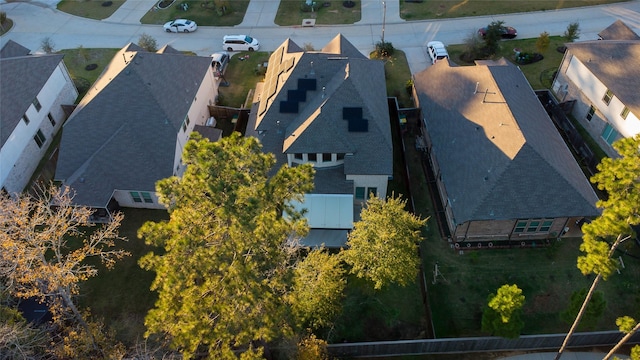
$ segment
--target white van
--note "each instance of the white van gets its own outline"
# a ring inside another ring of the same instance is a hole
[[[223,37],[223,49],[229,51],[253,51],[259,49],[259,44],[258,40],[249,36],[245,35],[227,35]]]

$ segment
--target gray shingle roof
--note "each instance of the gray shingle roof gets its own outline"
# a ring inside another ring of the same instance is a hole
[[[305,52],[289,38],[271,56],[259,103],[252,112],[253,116],[247,128],[247,135],[259,137],[265,151],[274,153],[280,164],[286,163],[286,153],[354,153],[345,158],[343,174],[378,175],[392,175],[392,148],[383,63],[376,60],[369,60],[342,36],[338,35],[320,51]],[[297,113],[280,113],[280,103],[288,100],[290,90],[298,90],[298,79],[316,79],[316,91],[306,91],[306,101],[300,102]],[[343,107],[362,107],[363,118],[368,120],[368,132],[348,132],[348,121],[343,119]],[[316,181],[318,187],[327,188]],[[344,183],[338,188],[345,188]]]
[[[27,48],[12,40],[8,40],[5,44],[0,51],[0,58],[7,58],[14,57],[25,56],[30,54],[30,49]]]
[[[0,58],[0,144],[3,146],[19,122],[24,114],[62,60],[64,55],[56,54],[50,55],[30,55]]]
[[[475,66],[451,67],[445,60],[415,75],[415,85],[422,110],[451,205],[457,223],[473,220],[508,219],[571,216],[594,216],[598,214],[595,204],[598,198],[523,75],[517,67],[503,59],[497,62],[483,62]]]
[[[598,34],[602,40],[640,40],[640,36],[633,31],[630,27],[620,20],[616,20],[614,23],[599,33]]]
[[[139,190],[154,191],[156,181],[172,175],[177,135],[181,129],[181,125],[210,66],[209,57],[187,56],[171,52],[159,53],[129,51],[127,46],[114,56],[111,62],[80,103],[63,128],[56,178],[75,189],[77,194],[74,200],[79,204],[91,206],[106,206],[114,190]]]
[[[597,77],[606,87],[628,107],[633,114],[640,116],[640,73],[640,40],[595,40],[566,44],[568,51],[585,65],[593,75]]]

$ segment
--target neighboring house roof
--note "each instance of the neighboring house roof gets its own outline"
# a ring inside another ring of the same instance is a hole
[[[172,52],[152,53],[141,51],[137,45],[129,44],[119,51],[79,104],[64,126],[55,178],[62,180],[77,192],[74,202],[84,205],[102,207],[108,203],[114,190],[155,190],[155,181],[172,175],[176,147],[177,135],[210,66],[210,59],[205,57],[181,55]]]
[[[598,34],[601,40],[640,40],[640,36],[633,31],[630,27],[620,20],[616,20],[614,23],[599,33]]]
[[[27,110],[63,59],[63,55],[57,54],[50,55],[20,55],[13,57],[0,57],[0,144],[3,146]],[[10,42],[6,45],[15,48],[22,47],[16,43]],[[5,51],[6,55],[13,51]]]
[[[4,46],[0,50],[0,58],[4,58],[17,57],[29,55],[31,51],[27,48],[12,40],[8,40]]]
[[[456,223],[461,224],[465,221],[562,217],[567,216],[595,216],[599,214],[595,206],[597,199],[595,193],[522,73],[514,64],[502,59],[495,62],[485,61],[474,66],[452,67],[446,59],[415,75],[414,83],[428,131],[451,205]]]
[[[594,40],[566,44],[568,51],[585,65],[590,72],[596,77],[634,114],[640,114],[640,71],[640,40]]]
[[[341,192],[349,186],[344,178],[344,174],[373,175],[392,175],[392,145],[385,86],[383,62],[368,59],[341,35],[338,35],[320,51],[304,51],[289,38],[271,55],[258,105],[254,106],[246,134],[258,137],[263,145],[265,151],[274,153],[281,164],[286,163],[286,154],[303,153],[353,153],[345,158],[341,184],[325,185],[318,184],[323,175],[317,176],[316,185],[328,192],[330,187],[339,186]],[[356,116],[366,128],[357,128],[361,131],[349,131],[350,121],[344,117]],[[318,173],[327,171],[318,169]]]

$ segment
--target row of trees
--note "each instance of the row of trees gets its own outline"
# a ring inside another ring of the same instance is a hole
[[[376,290],[393,283],[404,284],[415,281],[420,263],[417,246],[425,220],[406,212],[404,200],[392,197],[386,201],[372,197],[348,237],[348,249],[333,253],[322,248],[301,250],[297,241],[309,231],[303,214],[295,211],[291,204],[313,188],[313,168],[309,166],[283,167],[274,172],[275,158],[263,153],[257,139],[235,135],[213,143],[195,136],[185,147],[184,160],[188,166],[185,175],[161,180],[156,188],[161,200],[169,208],[170,220],[163,222],[148,222],[140,230],[138,235],[160,250],[148,254],[140,260],[141,266],[157,273],[151,289],[158,292],[158,300],[146,318],[147,336],[159,335],[186,358],[205,357],[220,359],[259,359],[276,340],[295,345],[294,356],[314,359],[325,357],[324,342],[313,335],[314,331],[330,328],[340,313],[348,273],[367,279]],[[89,209],[73,206],[72,195],[68,190],[53,189],[35,196],[12,197],[0,194],[0,272],[5,300],[1,308],[0,353],[64,357],[120,358],[128,353],[102,325],[74,303],[81,282],[98,273],[88,259],[95,258],[110,266],[128,253],[118,249],[120,214],[110,224],[92,228]],[[597,274],[567,338],[566,344],[585,311],[599,280],[608,278],[618,266],[612,254],[619,245],[634,235],[632,226],[640,224],[640,136],[615,142],[620,158],[603,160],[592,180],[609,196],[597,204],[603,209],[602,215],[583,227],[585,235],[577,265],[584,274]],[[490,296],[482,321],[484,331],[508,337],[521,330],[520,310],[525,300],[517,285],[506,285]],[[35,298],[48,304],[54,316],[53,326],[43,329],[28,325],[10,305],[13,298]],[[616,321],[622,331],[632,335],[640,326],[632,317],[624,316]]]
[[[392,283],[407,284],[416,280],[420,262],[417,247],[425,221],[407,212],[404,200],[371,198],[350,235],[348,250],[330,252],[324,248],[302,249],[297,241],[309,232],[304,214],[295,211],[292,202],[303,200],[303,194],[312,190],[314,170],[311,166],[283,167],[274,172],[275,157],[263,153],[258,140],[234,135],[214,143],[194,135],[185,147],[184,161],[188,166],[184,175],[158,181],[157,188],[160,200],[168,206],[169,221],[144,223],[138,235],[159,250],[140,259],[140,266],[157,273],[151,289],[158,292],[158,300],[145,319],[147,334],[186,358],[240,359],[260,359],[269,349],[268,344],[278,342],[291,350],[290,358],[321,359],[326,357],[325,342],[315,337],[313,330],[330,329],[341,312],[341,303],[349,274],[368,279],[373,288],[380,289]],[[51,188],[35,196],[28,194],[13,197],[3,193],[0,198],[0,270],[5,300],[0,310],[0,352],[6,357],[121,358],[134,351],[152,359],[154,351],[137,349],[127,350],[86,310],[76,308],[75,301],[81,282],[97,274],[96,262],[86,262],[93,256],[109,267],[128,253],[118,249],[118,229],[123,217],[117,214],[111,223],[94,227],[90,222],[91,209],[73,206],[73,197],[68,189]],[[28,324],[14,309],[12,299],[30,298],[46,303],[54,314],[52,327],[40,328]]]
[[[302,338],[310,331],[329,328],[340,313],[347,272],[368,279],[377,290],[391,283],[406,284],[416,279],[419,263],[417,244],[420,240],[420,229],[426,222],[405,211],[405,202],[395,197],[386,201],[373,197],[367,204],[349,237],[349,249],[334,253],[318,247],[301,254],[298,240],[307,234],[308,227],[302,214],[293,209],[292,201],[303,201],[303,194],[312,191],[314,170],[311,166],[281,167],[273,175],[274,155],[262,153],[258,140],[234,135],[217,142],[197,138],[186,144],[184,160],[188,168],[182,177],[172,177],[159,182],[157,188],[161,201],[169,206],[170,220],[166,222],[149,222],[142,227],[139,234],[149,243],[164,249],[160,254],[150,253],[141,260],[142,267],[157,273],[151,289],[158,291],[159,299],[146,318],[148,334],[165,334],[187,359],[199,356],[220,359],[260,359],[268,348],[266,344],[283,339]]]

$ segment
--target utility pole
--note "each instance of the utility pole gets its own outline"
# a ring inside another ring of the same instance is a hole
[[[383,14],[382,33],[382,42],[383,46],[385,42],[384,37],[385,39],[385,32],[386,14],[386,1],[382,1],[383,7]]]

